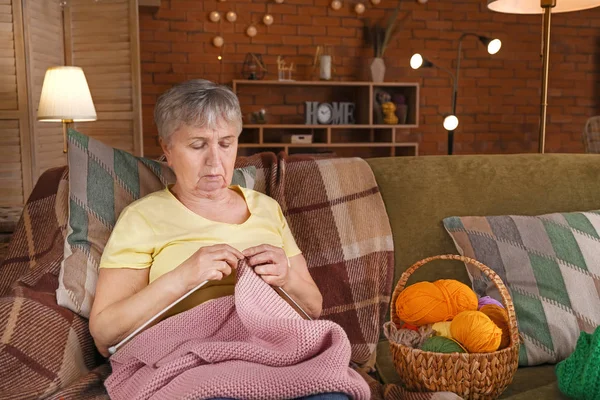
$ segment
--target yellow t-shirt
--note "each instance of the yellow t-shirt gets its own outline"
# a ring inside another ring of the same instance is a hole
[[[288,258],[302,253],[295,241],[280,207],[274,199],[259,192],[235,185],[229,187],[243,195],[251,216],[242,224],[233,224],[211,221],[193,212],[180,202],[167,187],[163,190],[152,193],[128,205],[119,216],[101,258],[100,268],[132,268],[137,269],[150,268],[149,283],[178,266],[201,247],[219,244],[228,244],[240,251],[257,245],[266,244],[283,248]],[[178,304],[168,315],[184,311],[208,300],[233,294],[235,280],[235,269],[231,275],[220,281],[212,281]]]

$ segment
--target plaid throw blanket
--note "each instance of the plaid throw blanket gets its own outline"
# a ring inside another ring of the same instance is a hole
[[[359,374],[350,368],[350,345],[344,331],[339,325],[323,320],[308,321],[303,318],[244,262],[239,262],[235,295],[216,299],[170,318],[140,334],[110,358],[113,374],[104,382],[112,400],[203,398],[207,399],[221,397],[256,400],[300,397],[318,393],[343,392],[358,400],[367,400],[371,397],[369,387]]]
[[[351,359],[363,367],[356,370],[370,385],[372,399],[442,399],[440,394],[407,394],[400,387],[388,385],[384,388],[367,373],[371,369],[375,348],[391,292],[393,269],[393,256],[390,227],[373,175],[365,162],[357,159],[318,160],[296,156],[288,157],[264,153],[239,160],[238,166],[254,165],[258,168],[255,188],[275,198],[281,204],[299,246],[304,252],[311,272],[324,295],[323,319],[329,319],[343,327],[351,344]],[[109,399],[103,384],[110,373],[110,367],[96,351],[85,319],[56,304],[56,292],[65,239],[68,207],[68,172],[66,167],[47,170],[40,178],[25,207],[10,244],[7,257],[0,265],[0,399]]]

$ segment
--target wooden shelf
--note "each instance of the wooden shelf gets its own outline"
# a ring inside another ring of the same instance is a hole
[[[379,83],[360,81],[289,81],[267,80],[233,80],[233,84],[234,90],[240,85],[277,86],[339,86],[362,87],[404,87],[411,86],[416,88],[420,85],[416,82],[409,82],[405,83],[399,82],[385,82]]]
[[[295,153],[333,152],[341,156],[373,157],[386,156],[417,156],[419,144],[411,141],[403,142],[397,139],[405,137],[408,130],[418,128],[419,114],[419,84],[415,82],[386,82],[380,83],[357,81],[289,81],[267,80],[234,80],[232,86],[240,101],[244,116],[263,108],[267,111],[267,124],[243,124],[243,142],[239,144],[239,148],[246,155],[262,151],[282,151]],[[355,104],[354,115],[355,124],[304,124],[304,108],[307,101],[328,102],[351,102]],[[393,98],[402,95],[407,106],[406,123],[391,125],[373,122],[381,122],[379,106],[373,107],[376,102],[376,95],[381,90],[385,91]],[[291,134],[305,134],[312,135],[312,143],[289,143]]]
[[[415,124],[393,125],[370,125],[366,124],[334,125],[319,125],[297,124],[245,124],[243,128],[252,129],[258,129],[262,128],[267,129],[325,129],[329,128],[334,129],[386,129],[405,128],[407,129],[419,127]]]
[[[417,147],[419,143],[409,143],[405,142],[401,143],[375,142],[366,142],[362,143],[356,142],[350,143],[309,143],[305,144],[293,143],[242,143],[238,144],[238,148],[250,148],[273,147],[287,147],[310,148],[320,148],[351,147],[363,147],[367,148],[372,147]]]

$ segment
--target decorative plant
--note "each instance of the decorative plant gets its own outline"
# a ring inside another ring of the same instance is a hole
[[[399,0],[395,10],[390,14],[385,27],[380,23],[371,23],[370,19],[365,19],[364,32],[364,39],[373,47],[374,57],[382,58],[389,44],[399,33],[401,28],[401,24],[408,15],[407,13],[399,19],[401,1]]]

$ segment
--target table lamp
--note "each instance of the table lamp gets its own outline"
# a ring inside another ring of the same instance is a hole
[[[83,71],[80,67],[68,66],[49,67],[46,71],[41,93],[37,116],[37,120],[43,122],[62,122],[63,126],[63,152],[67,153],[67,133],[68,129],[73,122],[95,121],[97,117],[89,88]]]
[[[538,14],[543,13],[542,69],[542,80],[541,103],[539,135],[539,152],[544,154],[547,110],[547,100],[550,40],[551,12],[559,13],[583,10],[595,7],[600,6],[600,0],[488,0],[488,8],[493,11],[514,14]]]

